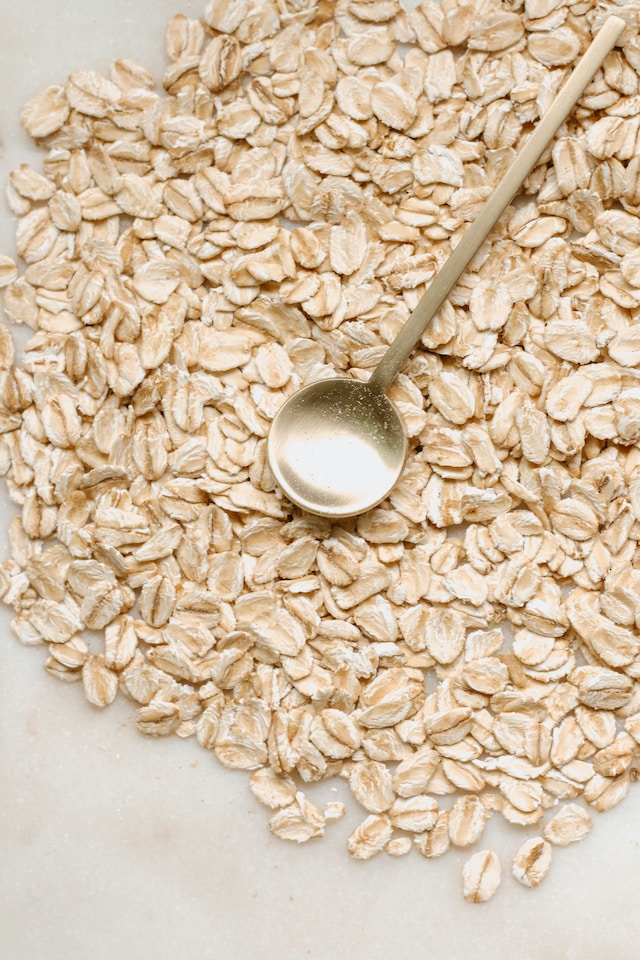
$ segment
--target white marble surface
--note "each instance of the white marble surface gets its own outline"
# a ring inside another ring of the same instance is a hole
[[[452,852],[440,861],[428,862],[416,855],[396,861],[384,856],[364,864],[349,862],[343,846],[354,817],[336,824],[323,841],[297,848],[270,837],[266,813],[253,802],[244,775],[227,772],[192,741],[146,739],[136,732],[129,705],[120,701],[102,713],[86,704],[78,687],[62,685],[43,672],[41,650],[23,648],[10,636],[8,614],[0,611],[0,955],[16,960],[132,960],[145,955],[158,960],[251,960],[342,960],[612,960],[636,955],[640,928],[640,789],[609,815],[596,816],[593,834],[577,848],[555,851],[551,873],[539,891],[526,891],[507,875],[493,901],[482,907],[467,905],[461,897],[462,852]],[[41,88],[84,66],[105,69],[114,56],[131,56],[159,73],[163,62],[163,29],[168,17],[178,11],[197,16],[205,0],[0,0],[0,176],[4,184],[9,168],[35,155],[18,125],[18,106]],[[520,836],[496,820],[489,825],[486,842],[508,858]],[[0,251],[12,252],[12,226],[4,208],[0,218]],[[341,795],[328,783],[318,792],[326,800]],[[4,497],[0,530],[5,530],[9,507]]]

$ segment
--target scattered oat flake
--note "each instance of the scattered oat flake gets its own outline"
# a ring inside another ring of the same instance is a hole
[[[383,815],[372,814],[363,821],[352,833],[348,839],[348,852],[354,859],[363,860],[369,859],[382,851],[393,836],[393,828],[388,818]]]
[[[118,58],[104,76],[86,64],[25,103],[19,120],[42,149],[42,163],[19,163],[5,186],[18,256],[0,255],[0,469],[16,512],[8,526],[9,557],[0,566],[0,596],[13,610],[12,630],[23,645],[44,647],[46,669],[54,677],[79,684],[90,704],[104,708],[122,691],[134,704],[136,724],[145,735],[192,737],[228,768],[244,770],[256,800],[268,808],[273,835],[300,843],[318,837],[356,803],[368,813],[345,842],[352,858],[419,853],[429,860],[478,842],[491,815],[538,832],[514,854],[511,873],[524,886],[537,887],[549,869],[552,847],[579,841],[591,828],[590,808],[604,813],[628,796],[638,765],[640,441],[640,195],[636,165],[638,62],[632,37],[613,52],[528,180],[525,200],[514,203],[434,319],[390,391],[410,438],[405,471],[389,498],[368,514],[333,524],[288,505],[269,470],[265,440],[279,407],[298,387],[327,376],[367,377],[504,171],[506,162],[546,109],[594,29],[592,9],[526,0],[526,17],[493,3],[419,4],[407,14],[397,0],[353,0],[337,5],[208,0],[198,20],[175,15],[166,29],[168,64],[159,86],[144,66]],[[477,903],[490,899],[501,879],[495,854],[481,850],[464,865],[465,898]],[[321,783],[338,775],[349,785],[352,804],[328,800]],[[12,324],[26,328],[19,353],[12,339]],[[318,790],[316,806],[301,791],[308,783]]]
[[[530,888],[538,887],[547,874],[551,863],[552,849],[550,843],[541,837],[533,837],[524,842],[519,848],[514,856],[512,866],[512,875],[523,885]]]
[[[18,275],[17,265],[10,257],[2,255],[0,257],[0,287],[6,287],[16,279]]]
[[[501,867],[499,859],[494,852],[487,850],[481,850],[472,855],[464,865],[463,872],[464,897],[467,902],[474,903],[484,903],[491,899],[500,885],[501,879]]]
[[[271,831],[280,838],[302,843],[314,838],[322,837],[324,833],[325,819],[320,810],[309,801],[299,792],[291,803],[279,810],[269,821]]]
[[[592,818],[588,811],[576,803],[570,803],[563,806],[547,824],[543,832],[544,838],[549,842],[558,846],[566,846],[571,843],[581,840],[592,828]]]

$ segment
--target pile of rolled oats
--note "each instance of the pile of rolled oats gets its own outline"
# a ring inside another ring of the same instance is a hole
[[[19,512],[10,526],[11,558],[0,566],[1,598],[15,609],[14,631],[25,645],[46,645],[50,673],[82,684],[89,703],[105,707],[121,692],[136,704],[138,727],[149,735],[194,736],[226,766],[250,771],[251,790],[272,812],[271,831],[299,843],[319,836],[345,809],[336,801],[321,809],[305,796],[304,785],[339,774],[367,815],[347,840],[354,858],[417,851],[428,858],[477,843],[494,812],[523,830],[511,871],[524,886],[537,887],[549,869],[552,848],[579,840],[592,826],[590,810],[606,811],[626,796],[640,763],[640,253],[640,3],[590,0],[426,0],[409,12],[394,0],[211,0],[200,21],[177,15],[169,22],[163,92],[136,62],[116,60],[108,77],[82,69],[26,104],[21,121],[45,152],[42,173],[25,164],[11,174],[8,193],[23,268],[0,256],[4,315],[34,331],[18,361],[8,328],[0,327],[1,399],[0,469]],[[404,416],[411,449],[405,472],[388,500],[365,516],[337,523],[305,515],[282,499],[265,462],[265,439],[278,406],[301,385],[338,372],[366,379],[603,20],[612,11],[626,18],[629,27],[499,225],[432,324],[390,394]],[[491,850],[480,850],[464,866],[465,898],[486,901],[500,883],[500,862]]]

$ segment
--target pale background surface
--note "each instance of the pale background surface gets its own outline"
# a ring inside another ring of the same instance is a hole
[[[254,960],[422,960],[615,960],[636,955],[640,934],[640,789],[610,814],[595,817],[594,833],[577,848],[556,851],[550,874],[539,891],[526,891],[507,875],[493,901],[479,908],[462,901],[460,871],[467,854],[458,851],[430,863],[415,854],[397,861],[385,856],[361,865],[348,860],[343,844],[355,821],[354,814],[333,826],[325,840],[297,848],[269,836],[266,813],[249,794],[245,775],[227,772],[193,741],[147,739],[136,732],[129,703],[119,701],[103,713],[85,704],[80,687],[61,684],[42,671],[42,651],[22,648],[10,635],[8,611],[0,610],[0,953],[12,960],[130,960],[144,955],[159,960]],[[206,0],[0,0],[0,177],[4,186],[9,169],[36,156],[18,124],[19,105],[46,85],[64,80],[71,70],[86,67],[105,70],[114,57],[132,57],[161,75],[164,25],[172,13],[201,14]],[[503,853],[506,867],[520,835],[494,819],[482,844]],[[2,203],[0,251],[13,253],[12,225]],[[323,800],[342,796],[342,784],[324,784],[318,794]],[[1,531],[11,510],[3,491]],[[0,534],[0,549],[5,552],[6,534]]]

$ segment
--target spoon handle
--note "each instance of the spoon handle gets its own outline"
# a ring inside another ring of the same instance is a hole
[[[502,179],[475,220],[468,229],[440,270],[379,363],[368,382],[371,389],[384,394],[417,344],[425,329],[526,178],[561,124],[569,114],[626,25],[624,20],[616,16],[609,16],[553,101],[548,110],[522,146]]]

